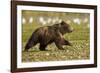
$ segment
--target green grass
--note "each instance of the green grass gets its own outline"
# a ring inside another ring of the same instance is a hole
[[[48,50],[46,51],[40,51],[39,48],[39,44],[33,47],[28,51],[30,52],[26,52],[22,51],[22,62],[32,62],[47,61],[57,61],[72,60],[79,60],[88,59],[90,58],[89,53],[90,55],[90,51],[89,47],[90,49],[89,45],[90,47],[89,42],[90,44],[89,38],[90,34],[89,36],[89,28],[88,28],[84,25],[80,24],[82,25],[77,25],[73,24],[72,26],[74,29],[75,30],[71,33],[66,33],[68,34],[64,35],[64,38],[72,43],[72,46],[63,46],[65,50],[60,50],[56,47],[54,43],[53,43],[46,48]],[[23,47],[22,50],[24,50],[25,45],[32,33],[35,29],[41,27],[41,25],[34,23],[31,25],[27,24],[23,24],[23,28],[22,35],[23,35],[22,40]]]

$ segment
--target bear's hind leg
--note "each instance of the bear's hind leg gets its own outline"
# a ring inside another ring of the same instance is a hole
[[[41,51],[45,51],[47,49],[45,49],[47,45],[40,44],[39,50],[40,48]]]
[[[37,44],[37,42],[29,42],[31,43],[27,43],[25,47],[24,51],[28,51],[29,49]]]

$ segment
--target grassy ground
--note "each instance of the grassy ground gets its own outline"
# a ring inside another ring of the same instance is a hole
[[[89,47],[90,46],[89,43],[89,28],[82,24],[81,25],[77,25],[73,24],[72,27],[74,28],[74,32],[70,33],[68,33],[65,35],[64,36],[65,39],[70,41],[71,42],[73,46],[64,46],[64,49],[66,50],[58,50],[58,49],[55,45],[54,43],[53,43],[46,48],[48,51],[40,51],[39,48],[39,44],[38,44],[30,49],[29,52],[26,52],[22,51],[22,62],[30,62],[45,61],[59,61],[64,60],[62,61],[67,60],[76,60],[89,59],[90,50]],[[41,26],[42,25],[37,25],[35,22],[33,25],[25,24],[23,25],[23,29],[22,34],[23,32],[22,42],[23,46],[22,50],[24,50],[25,45],[33,31],[37,28]]]

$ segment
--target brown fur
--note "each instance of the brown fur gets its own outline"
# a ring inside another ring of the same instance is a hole
[[[54,42],[58,48],[59,49],[63,50],[61,49],[63,49],[62,45],[71,45],[68,41],[63,38],[63,35],[67,33],[69,33],[73,31],[69,24],[68,24],[63,21],[62,22],[58,24],[54,24],[53,26],[49,26],[41,27],[35,30],[30,38],[27,43],[25,47],[25,50],[27,50],[32,47],[38,43],[40,43],[40,48],[39,49],[43,51],[44,49],[45,51],[45,47],[46,48],[48,44],[50,44]]]

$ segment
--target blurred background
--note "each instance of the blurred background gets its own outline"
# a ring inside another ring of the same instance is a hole
[[[81,24],[85,25],[83,24],[87,25],[84,27],[89,27],[89,13],[77,13],[65,12],[67,13],[63,12],[52,12],[48,11],[50,12],[45,11],[47,12],[43,11],[31,11],[27,10],[29,11],[25,10],[27,11],[23,10],[22,13],[22,24],[31,24],[36,23],[40,25],[51,25],[57,23],[58,23],[62,20],[66,21],[67,23],[72,24],[81,25],[79,24],[83,25]]]

